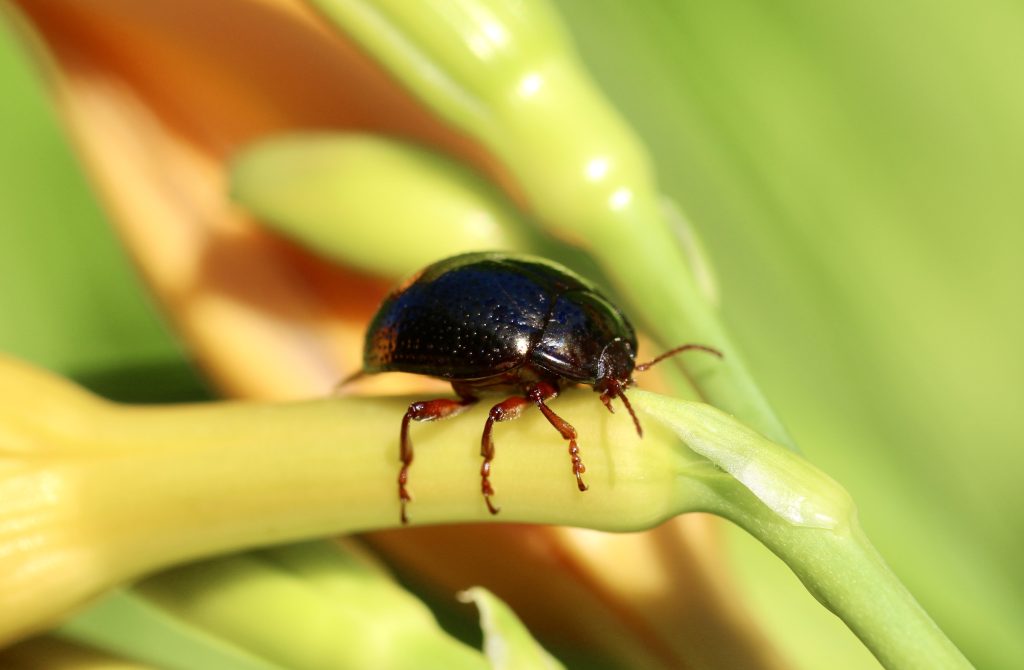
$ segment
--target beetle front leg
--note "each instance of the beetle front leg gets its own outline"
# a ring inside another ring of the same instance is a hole
[[[575,477],[580,491],[585,491],[589,488],[583,481],[581,475],[587,470],[581,459],[577,443],[577,434],[574,427],[558,415],[546,405],[545,401],[558,395],[558,388],[548,382],[539,382],[530,388],[527,393],[527,397],[534,402],[552,426],[556,428],[564,439],[569,442],[569,452]]]
[[[463,411],[476,402],[475,398],[463,397],[459,400],[445,399],[438,399],[414,402],[410,404],[402,420],[400,435],[400,458],[402,465],[398,478],[399,497],[401,506],[401,521],[403,525],[408,523],[406,511],[406,505],[412,499],[406,488],[410,466],[413,461],[413,450],[411,440],[409,436],[409,426],[411,421],[432,421],[453,416]]]

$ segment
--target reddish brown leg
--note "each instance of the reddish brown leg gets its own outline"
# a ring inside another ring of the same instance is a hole
[[[402,420],[400,436],[400,458],[402,465],[398,479],[398,485],[401,508],[401,521],[403,525],[408,523],[406,511],[406,504],[412,500],[406,488],[408,480],[409,468],[413,460],[413,449],[409,434],[410,421],[432,421],[453,416],[461,412],[477,401],[475,398],[464,397],[460,400],[446,399],[438,399],[414,402],[410,404]]]
[[[576,478],[579,490],[585,492],[588,488],[580,476],[587,470],[580,457],[576,440],[577,434],[573,426],[556,414],[545,404],[545,400],[553,398],[559,394],[555,386],[546,382],[540,382],[529,389],[527,395],[530,400],[534,402],[552,426],[556,428],[564,439],[569,441],[569,452],[573,468],[573,473]]]
[[[610,413],[615,413],[610,400],[615,396],[621,399],[632,419],[639,437],[643,438],[643,432],[642,427],[621,385],[617,384],[613,384],[600,393],[600,398]]]
[[[497,514],[500,509],[495,507],[491,501],[494,491],[489,480],[491,465],[495,453],[492,432],[494,423],[513,419],[518,417],[529,403],[528,399],[521,397],[510,397],[492,407],[485,425],[481,442],[481,454],[484,459],[481,469],[481,489],[486,504],[491,514]]]

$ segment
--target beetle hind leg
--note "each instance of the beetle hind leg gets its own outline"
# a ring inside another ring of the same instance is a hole
[[[408,521],[406,509],[407,505],[412,499],[407,489],[409,469],[413,461],[413,450],[411,440],[409,436],[409,426],[411,421],[433,421],[450,417],[460,413],[477,401],[473,397],[463,397],[457,400],[443,398],[431,400],[414,402],[410,404],[402,420],[400,435],[400,460],[402,464],[397,482],[401,511],[401,522],[404,526]]]

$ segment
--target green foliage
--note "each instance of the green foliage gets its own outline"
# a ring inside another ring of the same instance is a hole
[[[1010,64],[1024,62],[1024,19],[1019,6],[1002,3],[825,3],[797,0],[769,4],[646,2],[643,8],[607,1],[558,1],[596,78],[645,139],[653,154],[663,189],[683,204],[707,243],[721,283],[723,314],[766,392],[808,457],[844,484],[858,504],[862,525],[898,574],[979,668],[1024,665],[1024,573],[1017,558],[1024,529],[1024,509],[1018,480],[1024,469],[1024,384],[1024,324],[1020,177],[1024,172],[1024,85]],[[748,584],[772,604],[765,618],[778,620],[781,594],[768,595],[775,581],[752,577]],[[793,628],[795,649],[806,637]]]

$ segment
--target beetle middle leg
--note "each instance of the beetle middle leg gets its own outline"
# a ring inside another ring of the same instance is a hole
[[[492,433],[494,422],[506,421],[517,418],[530,403],[526,397],[514,396],[506,399],[491,408],[483,432],[481,442],[481,455],[484,459],[481,469],[481,490],[486,504],[491,514],[497,514],[500,509],[495,507],[491,501],[494,491],[489,480],[491,465],[495,453]]]
[[[457,400],[444,398],[431,400],[414,402],[410,404],[402,420],[400,435],[400,458],[402,465],[398,479],[399,496],[401,507],[401,521],[403,525],[408,523],[406,511],[406,504],[412,500],[406,488],[408,480],[409,468],[413,460],[413,450],[411,440],[409,436],[409,426],[411,421],[433,421],[453,416],[463,411],[476,402],[476,398],[464,396]]]
[[[519,417],[524,409],[531,403],[535,404],[547,419],[569,443],[569,452],[579,491],[586,491],[589,487],[582,481],[582,474],[587,470],[580,457],[577,442],[577,434],[575,428],[549,408],[545,401],[558,395],[558,387],[546,382],[540,382],[527,389],[525,396],[516,396],[510,397],[492,407],[483,431],[481,446],[481,454],[484,459],[481,469],[481,482],[482,492],[489,511],[496,515],[499,511],[491,501],[494,491],[490,483],[490,471],[495,452],[492,434],[494,423],[513,419]]]

